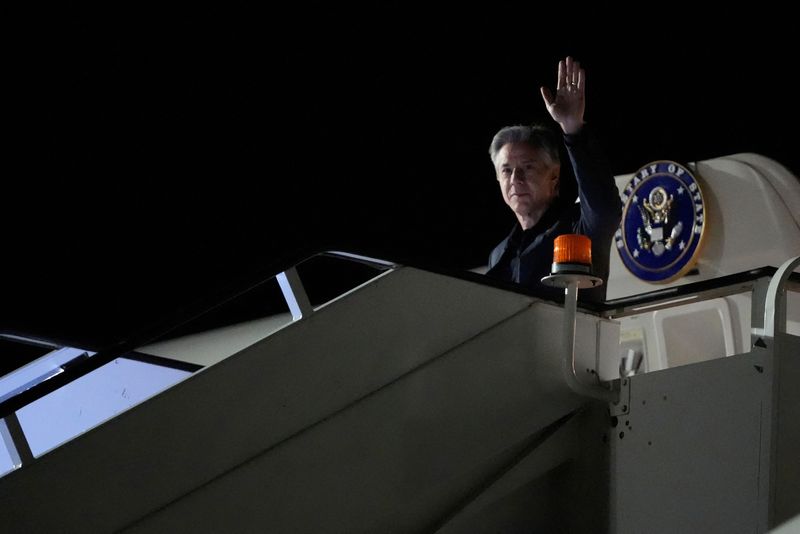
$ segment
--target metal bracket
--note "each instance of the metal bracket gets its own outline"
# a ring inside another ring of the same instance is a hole
[[[770,278],[765,277],[756,280],[752,289],[751,298],[751,346],[753,346],[757,341],[765,336],[764,322],[767,293],[770,282]]]
[[[619,381],[619,396],[617,401],[613,401],[609,403],[610,416],[620,416],[629,415],[631,410],[630,395],[630,390],[631,378],[621,378]]]
[[[558,285],[561,281],[565,290],[564,315],[562,335],[563,344],[562,365],[562,374],[567,385],[572,391],[580,395],[590,397],[607,402],[613,402],[618,399],[617,392],[600,386],[591,386],[583,384],[578,380],[575,365],[575,343],[577,304],[578,289],[584,282],[572,276],[558,275],[547,277],[549,281],[548,285]]]

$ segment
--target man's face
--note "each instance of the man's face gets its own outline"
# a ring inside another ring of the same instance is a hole
[[[495,163],[497,176],[503,197],[507,205],[518,215],[528,216],[533,215],[537,217],[541,216],[556,196],[558,188],[559,164],[553,164],[544,151],[524,143],[510,143],[503,146],[497,155]]]

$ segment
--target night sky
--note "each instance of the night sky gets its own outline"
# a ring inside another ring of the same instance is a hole
[[[331,24],[302,22],[283,16],[208,13],[139,23],[116,15],[103,22],[83,15],[32,23],[10,39],[6,108],[2,222],[4,231],[2,326],[9,331],[110,343],[216,289],[302,250],[318,248],[348,250],[390,260],[461,270],[485,264],[488,253],[515,221],[500,197],[486,149],[495,131],[505,125],[548,119],[538,87],[555,84],[557,61],[570,53],[588,70],[587,118],[605,146],[614,174],[630,173],[654,159],[693,161],[747,151],[768,155],[800,174],[800,153],[795,146],[799,106],[789,79],[796,77],[791,33],[753,20],[703,23],[681,19],[613,30],[585,24],[569,38],[554,24],[538,21],[526,32],[507,17],[495,25],[489,11],[483,28],[418,17],[396,21],[396,12],[371,10]]]

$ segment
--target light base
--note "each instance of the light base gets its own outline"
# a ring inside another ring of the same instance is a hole
[[[565,288],[572,283],[576,283],[576,287],[580,289],[599,287],[603,284],[603,279],[589,274],[577,273],[561,273],[559,274],[552,274],[541,279],[541,283],[547,286],[561,288]]]

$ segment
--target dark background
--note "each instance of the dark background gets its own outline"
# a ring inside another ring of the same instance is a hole
[[[466,26],[450,16],[410,15],[390,6],[310,20],[284,13],[219,13],[140,16],[66,13],[28,20],[8,38],[5,84],[7,90],[2,205],[3,255],[0,327],[6,330],[108,344],[230,282],[276,264],[300,250],[334,247],[392,260],[459,270],[484,264],[490,249],[508,232],[514,220],[500,198],[486,150],[495,131],[505,125],[548,119],[538,87],[555,84],[557,61],[570,53],[588,70],[587,118],[601,138],[615,174],[631,173],[653,159],[693,161],[747,151],[767,155],[800,173],[800,155],[794,146],[798,112],[793,36],[777,13],[764,21],[747,16],[737,21],[652,18],[611,29],[592,18],[610,15],[591,11],[581,25],[563,17],[486,8],[480,24]]]

